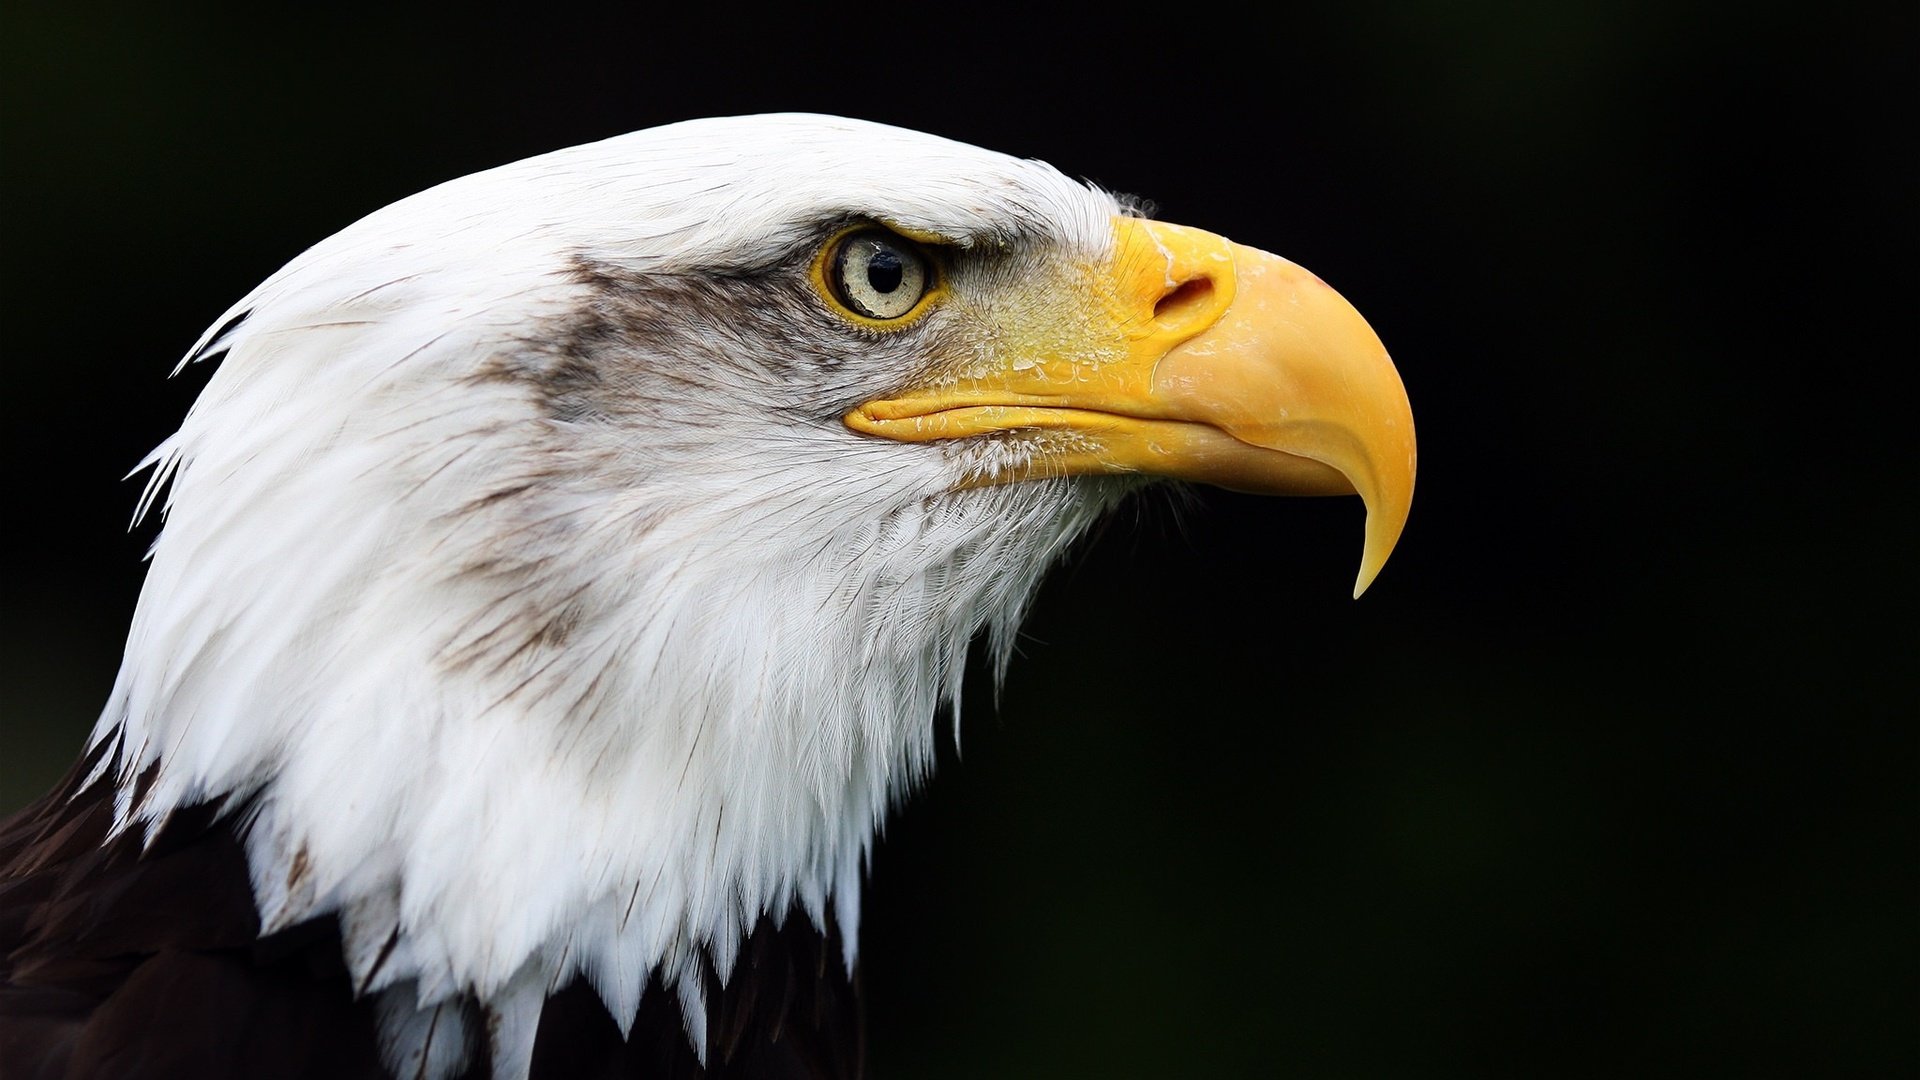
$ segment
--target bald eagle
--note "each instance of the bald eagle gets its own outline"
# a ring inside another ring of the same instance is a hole
[[[180,365],[221,361],[178,431],[154,451],[139,511],[164,515],[117,679],[82,758],[58,788],[0,826],[0,1075],[18,1077],[856,1076],[862,1067],[856,952],[863,867],[883,813],[930,769],[937,709],[956,705],[968,644],[981,637],[1001,666],[1040,575],[1087,526],[1142,485],[1170,478],[1280,494],[1360,494],[1369,512],[1357,593],[1378,573],[1406,520],[1416,468],[1412,417],[1397,373],[1359,313],[1311,273],[1262,251],[1140,215],[1129,203],[1039,163],[876,124],[804,114],[691,121],[573,147],[449,182],[377,211],[297,257],[232,307]]]

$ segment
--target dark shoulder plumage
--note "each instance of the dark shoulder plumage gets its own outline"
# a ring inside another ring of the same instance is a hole
[[[0,824],[0,1080],[255,1076],[380,1077],[370,1008],[354,1000],[333,934],[309,924],[261,940],[242,851],[230,820],[209,803],[175,815],[149,846],[138,829],[109,838],[114,785],[84,782],[94,762],[84,759],[54,791]]]
[[[90,755],[47,796],[0,823],[0,1080],[155,1080],[225,1078],[383,1079],[372,1005],[354,996],[333,919],[318,919],[261,939],[234,815],[210,803],[173,816],[149,846],[138,829],[110,838],[114,785],[84,782],[95,763]],[[858,990],[841,963],[839,942],[796,914],[781,925],[762,919],[724,988],[709,970],[708,1021],[714,1058],[704,1070],[686,1040],[676,997],[657,982],[649,988],[631,1036],[624,1041],[596,994],[582,981],[555,994],[543,1012],[534,1050],[534,1078],[859,1077],[863,1068]],[[488,1055],[474,1052],[470,1080],[485,1078]]]

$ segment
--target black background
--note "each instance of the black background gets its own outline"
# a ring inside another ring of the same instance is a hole
[[[1400,550],[1365,600],[1348,600],[1362,511],[1352,500],[1263,500],[1205,491],[1177,514],[1161,499],[1116,519],[1048,582],[998,709],[985,677],[973,680],[962,755],[894,819],[876,855],[863,940],[876,1076],[1286,1075],[1344,1077],[1890,1076],[1916,1058],[1915,879],[1911,371],[1915,17],[1834,5],[1425,3],[1241,13],[1210,6],[1052,17],[965,7],[829,7],[779,23],[743,10],[527,9],[102,9],[9,2],[0,25],[7,522],[0,684],[0,809],[24,803],[70,760],[109,687],[151,529],[126,530],[137,486],[118,479],[177,423],[199,381],[163,375],[225,305],[294,254],[370,210],[439,180],[563,145],[697,115],[803,109],[892,121],[1029,157],[1156,202],[1161,216],[1286,254],[1335,284],[1367,314],[1398,360],[1420,425],[1420,487]]]

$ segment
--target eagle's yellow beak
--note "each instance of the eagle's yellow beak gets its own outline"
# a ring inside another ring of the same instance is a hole
[[[1083,321],[1075,347],[1062,347],[1059,333],[1009,334],[1009,340],[1051,343],[1035,349],[1011,347],[992,370],[865,404],[844,419],[854,431],[915,443],[1018,430],[1058,432],[1035,458],[1016,472],[985,478],[994,484],[1041,476],[1135,472],[1199,481],[1256,493],[1311,495],[1359,493],[1368,509],[1365,547],[1354,595],[1359,597],[1385,564],[1408,517],[1416,470],[1415,436],[1409,402],[1399,377],[1378,337],[1354,308],[1316,276],[1283,259],[1194,228],[1117,217],[1112,259],[1085,275],[1099,314]]]

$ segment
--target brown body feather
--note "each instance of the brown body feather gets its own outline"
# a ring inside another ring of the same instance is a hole
[[[53,792],[0,824],[0,1080],[211,1080],[215,1078],[388,1078],[378,1055],[373,1005],[354,996],[332,918],[317,920],[261,938],[236,820],[211,803],[173,817],[149,846],[138,829],[110,838],[114,787],[106,781],[83,785],[92,763],[83,761]],[[710,1063],[704,1069],[687,1041],[676,997],[656,982],[646,992],[630,1038],[624,1040],[593,989],[579,981],[549,999],[536,1036],[532,1077],[546,1079],[860,1077],[863,1033],[857,979],[848,979],[837,940],[797,914],[778,926],[764,917],[753,931],[725,988],[709,970]],[[488,1074],[486,1048],[474,1047],[472,1080]]]

